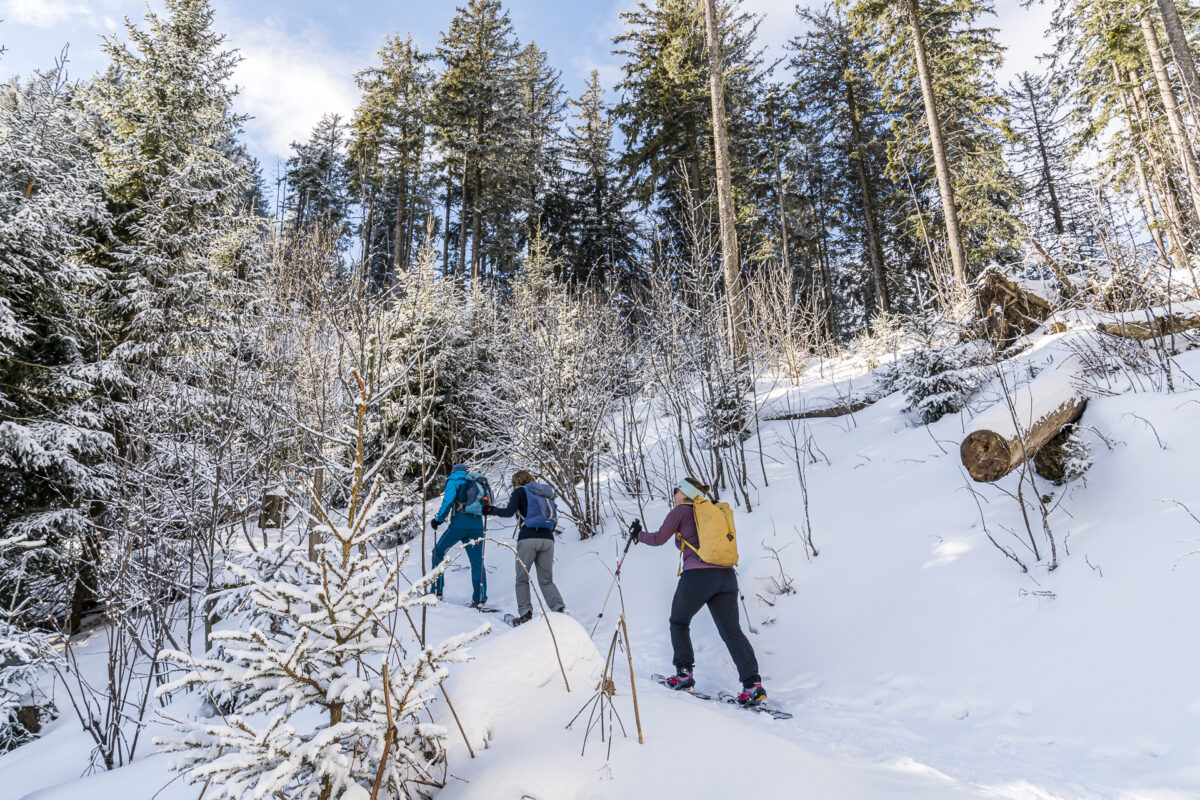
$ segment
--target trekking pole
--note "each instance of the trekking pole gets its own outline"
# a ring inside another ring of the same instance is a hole
[[[625,558],[632,546],[637,540],[638,536],[643,529],[640,519],[636,519],[631,523],[627,538],[627,543],[618,562],[609,588],[602,606],[590,635],[594,636],[611,595],[613,589],[617,584],[623,563]]]

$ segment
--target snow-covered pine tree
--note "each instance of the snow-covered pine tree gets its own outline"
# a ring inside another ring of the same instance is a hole
[[[465,291],[454,281],[440,276],[436,263],[432,246],[425,246],[408,272],[397,275],[391,302],[380,314],[382,370],[401,379],[391,380],[379,403],[381,425],[372,435],[370,445],[376,450],[399,435],[402,448],[385,468],[391,478],[417,477],[423,474],[422,461],[428,475],[452,461],[455,451],[470,446],[469,414],[470,400],[478,383],[477,374],[485,368],[486,347],[480,342],[473,308]]]
[[[58,710],[53,701],[41,688],[43,673],[61,660],[44,633],[24,630],[6,621],[0,620],[0,711],[0,755],[32,740],[43,724],[57,716]]]
[[[347,235],[350,201],[348,190],[350,176],[348,158],[346,151],[346,126],[337,114],[324,114],[305,143],[291,143],[294,154],[288,159],[286,173],[286,216],[289,231],[294,234],[309,234],[319,231],[341,243]]]
[[[0,540],[0,606],[24,625],[52,625],[64,619],[71,601],[70,589],[91,523],[91,503],[102,501],[113,487],[104,463],[113,455],[113,438],[104,430],[108,422],[98,395],[106,368],[97,356],[98,332],[89,293],[99,282],[99,272],[85,262],[110,224],[100,186],[102,177],[85,143],[82,116],[71,101],[71,91],[61,68],[0,86],[0,294]]]
[[[173,766],[194,782],[204,782],[213,798],[286,796],[295,800],[366,800],[377,786],[389,797],[427,797],[443,783],[437,769],[445,764],[444,728],[419,719],[451,664],[467,658],[464,646],[490,631],[490,624],[433,646],[416,640],[407,610],[436,601],[425,591],[440,569],[410,584],[400,575],[410,553],[407,545],[396,554],[381,552],[372,539],[413,512],[409,507],[377,527],[370,524],[384,498],[379,471],[391,454],[389,449],[373,464],[364,457],[367,419],[377,399],[356,372],[358,392],[350,468],[354,476],[344,516],[327,508],[315,494],[310,495],[321,538],[312,558],[306,543],[286,539],[229,567],[232,586],[221,594],[222,605],[239,624],[214,635],[223,657],[199,659],[188,653],[168,650],[163,656],[188,670],[183,677],[159,689],[160,695],[191,686],[200,687],[209,697],[230,699],[237,706],[219,718],[181,721],[182,738],[158,741],[165,751],[180,754]]]

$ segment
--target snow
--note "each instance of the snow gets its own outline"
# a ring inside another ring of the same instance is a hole
[[[767,484],[752,467],[754,513],[738,509],[740,576],[754,644],[771,701],[796,715],[785,722],[671,692],[648,679],[671,668],[667,621],[678,559],[673,549],[636,546],[623,564],[621,587],[595,626],[623,542],[614,521],[596,538],[577,542],[571,530],[558,541],[555,578],[571,614],[550,616],[571,691],[566,690],[544,619],[495,632],[470,646],[471,662],[452,665],[444,687],[476,751],[472,760],[442,699],[431,706],[437,722],[446,727],[450,776],[437,798],[720,798],[729,797],[944,798],[1183,798],[1200,796],[1200,641],[1195,633],[1200,581],[1200,526],[1179,503],[1200,516],[1194,447],[1200,436],[1200,391],[1191,383],[1177,392],[1127,391],[1090,400],[1081,430],[1095,462],[1085,476],[1062,487],[1038,484],[1051,497],[1049,522],[1061,547],[1058,569],[1034,562],[1026,575],[990,544],[983,528],[1017,548],[1024,531],[1011,474],[994,485],[973,484],[963,471],[957,450],[974,412],[949,415],[929,426],[916,425],[900,394],[886,397],[848,418],[813,419],[804,424],[824,457],[805,466],[816,558],[806,554],[789,422],[763,424]],[[26,799],[195,797],[198,791],[167,770],[168,758],[145,749],[131,766],[81,777],[90,743],[67,708],[41,739],[0,758],[0,795]],[[583,756],[585,719],[564,728],[594,693],[622,603],[629,626],[645,744],[638,744],[624,652],[616,654],[614,703],[628,733],[608,748],[593,731]],[[481,615],[464,607],[471,589],[462,554],[446,573],[446,602],[428,610],[431,641],[477,628]],[[736,689],[736,672],[705,611],[693,621],[698,688],[710,692]],[[512,554],[502,547],[487,546],[490,604],[513,611]],[[841,397],[847,382],[866,387],[871,378],[846,367],[772,396]],[[1067,334],[1037,340],[1025,359],[1061,352]],[[176,718],[199,710],[195,695],[180,695],[162,713]],[[611,508],[632,519],[638,506],[612,482]],[[1200,350],[1177,357],[1179,372],[1200,377]],[[646,525],[656,526],[669,509],[660,501],[646,507]],[[145,740],[171,730],[167,722],[153,721]],[[510,531],[491,521],[488,535],[507,541]],[[787,577],[795,591],[777,593]],[[103,658],[82,659],[99,670]]]

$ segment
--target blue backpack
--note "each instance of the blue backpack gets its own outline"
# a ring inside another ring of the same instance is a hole
[[[556,526],[557,514],[554,489],[543,483],[531,482],[524,485],[527,509],[523,524],[528,528],[547,529],[553,530]]]
[[[482,517],[484,504],[490,502],[491,496],[491,489],[487,478],[481,473],[468,473],[467,477],[459,481],[456,490],[454,509],[456,513],[463,513],[473,516]]]

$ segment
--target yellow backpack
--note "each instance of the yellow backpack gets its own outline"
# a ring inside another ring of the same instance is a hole
[[[714,503],[702,496],[697,496],[693,501],[693,513],[699,541],[699,549],[695,548],[680,535],[676,534],[682,545],[692,549],[703,562],[716,566],[731,567],[738,565],[738,557],[735,527],[732,510],[729,504],[722,502]]]

